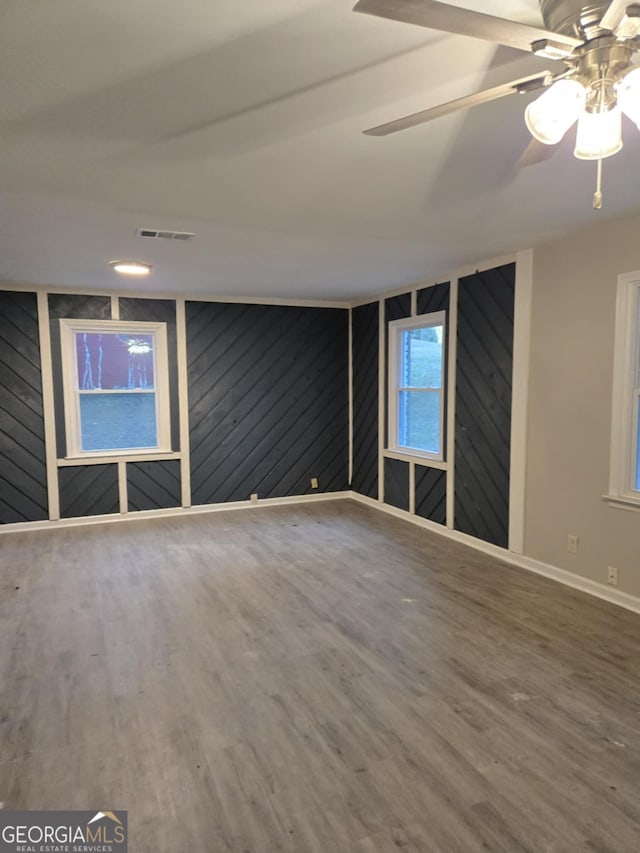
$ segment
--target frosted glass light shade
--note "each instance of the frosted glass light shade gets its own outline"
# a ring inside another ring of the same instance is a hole
[[[527,127],[534,138],[545,144],[556,144],[561,140],[567,131],[577,119],[584,107],[586,98],[586,91],[584,86],[576,80],[567,79],[557,81],[538,98],[527,106],[525,113],[525,120]]]
[[[640,128],[640,67],[637,67],[625,75],[618,85],[617,95],[618,99],[618,103],[623,112]]]
[[[152,268],[150,264],[148,264],[136,261],[113,261],[109,264],[115,272],[125,275],[138,276],[145,276],[149,274]]]
[[[583,112],[578,121],[578,126],[576,144],[574,155],[577,159],[590,160],[604,159],[619,152],[623,148],[622,134],[621,111],[616,107],[606,112],[599,112],[593,113]]]

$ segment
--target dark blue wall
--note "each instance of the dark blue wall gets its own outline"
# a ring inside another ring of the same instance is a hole
[[[478,272],[459,280],[457,354],[455,480],[455,529],[503,547],[508,546],[511,407],[515,281],[515,264],[509,264],[488,271]]]
[[[352,309],[353,398],[353,470],[352,487],[355,492],[374,498],[378,498],[378,436],[379,312],[378,301]]]
[[[189,302],[186,307],[189,385],[192,501],[194,505],[247,499],[255,492],[261,498],[311,493],[310,477],[318,477],[319,491],[345,490],[348,483],[348,310],[338,309]]]
[[[36,294],[31,293],[0,292],[0,523],[8,523],[41,520],[48,518],[44,436],[43,408]]]

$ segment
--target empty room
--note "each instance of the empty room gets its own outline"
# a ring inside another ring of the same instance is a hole
[[[640,831],[640,7],[624,2],[569,0],[279,0],[187,0],[180,3],[5,0],[0,42],[0,853],[638,853]]]

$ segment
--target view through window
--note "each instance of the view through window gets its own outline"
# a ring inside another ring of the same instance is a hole
[[[445,312],[390,323],[390,350],[391,360],[390,381],[392,385],[389,396],[393,406],[390,416],[390,441],[397,449],[414,451],[437,458],[442,458],[443,448],[443,408]]]

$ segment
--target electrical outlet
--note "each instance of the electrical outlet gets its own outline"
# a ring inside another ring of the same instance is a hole
[[[254,493],[250,495],[250,501],[253,503],[257,503],[258,501],[258,494],[256,493]]]
[[[619,582],[619,570],[615,567],[609,566],[607,576],[607,584],[618,587]]]
[[[575,535],[569,535],[567,543],[567,549],[569,553],[577,554],[579,547],[579,537]]]
[[[317,489],[318,487],[318,480],[316,477],[312,477],[310,481],[311,487],[313,489]]]

